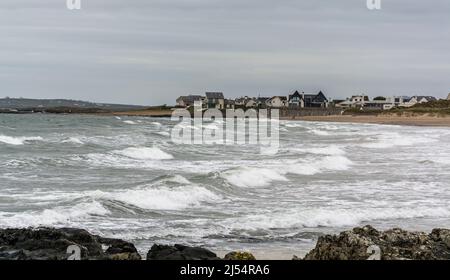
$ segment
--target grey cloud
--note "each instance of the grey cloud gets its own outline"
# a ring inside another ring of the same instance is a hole
[[[228,96],[285,94],[297,88],[307,91],[323,90],[332,97],[342,97],[363,91],[371,95],[418,94],[430,94],[443,97],[450,91],[450,53],[450,3],[446,0],[424,1],[414,0],[382,0],[383,10],[374,12],[366,9],[364,0],[171,0],[82,0],[83,8],[80,12],[65,10],[65,0],[2,0],[0,4],[0,95],[48,98],[58,97],[123,103],[150,104],[172,103],[178,95],[221,89]]]

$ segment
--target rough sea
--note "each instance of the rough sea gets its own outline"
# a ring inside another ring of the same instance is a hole
[[[450,128],[445,128],[289,121],[280,121],[280,149],[276,155],[261,154],[259,148],[252,145],[176,145],[171,142],[170,130],[177,123],[161,118],[33,114],[29,115],[0,115],[0,227],[36,227],[40,226],[84,228],[93,233],[133,241],[144,256],[153,243],[199,245],[217,252],[228,252],[236,249],[250,251],[260,258],[291,259],[293,254],[301,256],[314,247],[318,236],[369,224],[381,229],[400,227],[410,230],[430,230],[437,227],[450,228]],[[220,122],[207,125],[220,126]]]

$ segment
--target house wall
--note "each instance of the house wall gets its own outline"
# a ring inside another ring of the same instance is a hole
[[[278,97],[271,99],[270,104],[271,107],[279,108],[286,107],[286,103]]]

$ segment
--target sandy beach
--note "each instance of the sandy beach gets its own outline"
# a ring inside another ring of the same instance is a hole
[[[421,126],[433,126],[450,127],[450,116],[442,116],[418,115],[404,115],[400,116],[383,114],[384,115],[341,115],[319,116],[308,116],[293,118],[280,118],[284,120],[297,120],[308,121],[331,122],[358,123],[371,123],[375,124],[398,125]],[[169,109],[164,110],[146,110],[130,111],[106,113],[100,113],[100,115],[129,116],[154,117],[170,117],[173,111]]]
[[[295,120],[330,122],[360,123],[371,123],[376,124],[397,125],[422,126],[443,126],[447,127],[450,126],[450,117],[441,117],[421,115],[422,116],[405,116],[383,115],[369,115],[365,116],[361,115],[335,115],[331,116],[308,116],[296,118]]]

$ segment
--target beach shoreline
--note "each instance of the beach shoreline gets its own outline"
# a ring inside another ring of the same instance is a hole
[[[379,124],[386,125],[394,125],[417,126],[444,127],[450,127],[450,117],[440,117],[423,115],[413,116],[404,116],[382,115],[331,115],[329,116],[308,116],[292,118],[281,118],[281,120],[309,121],[314,122],[328,122],[351,123]]]

